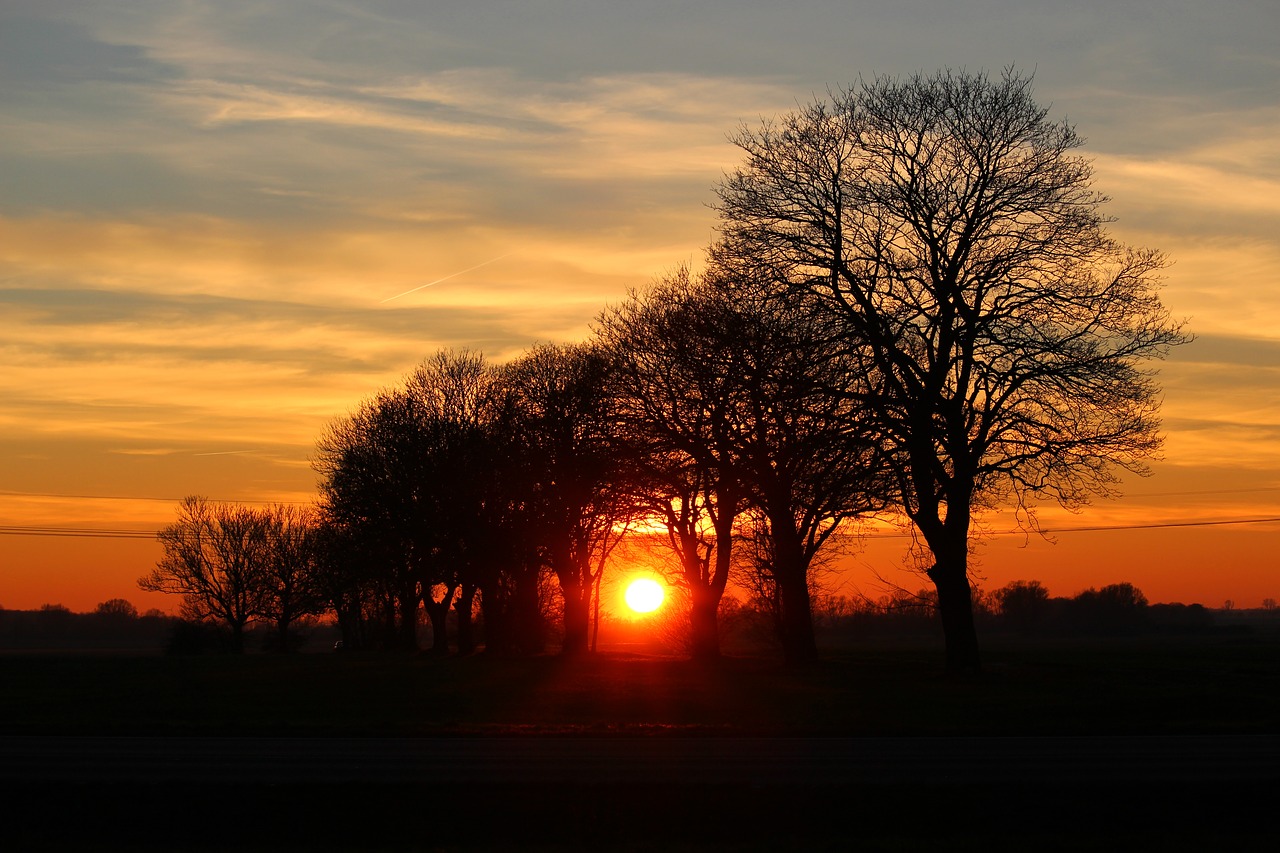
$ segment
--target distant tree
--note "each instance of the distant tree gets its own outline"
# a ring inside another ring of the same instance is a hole
[[[1091,189],[1091,165],[1073,152],[1082,142],[1068,123],[1051,121],[1031,96],[1031,80],[1009,70],[999,79],[952,70],[903,80],[877,78],[735,137],[747,160],[718,187],[723,239],[716,252],[732,267],[763,269],[776,282],[779,301],[816,296],[843,332],[862,381],[849,390],[885,435],[898,474],[898,504],[928,545],[934,564],[926,571],[937,591],[950,670],[973,670],[980,664],[967,566],[972,517],[981,508],[1009,501],[1024,512],[1035,499],[1050,498],[1074,508],[1116,488],[1115,468],[1139,472],[1158,449],[1158,388],[1148,362],[1187,339],[1158,301],[1156,276],[1165,262],[1157,252],[1127,248],[1107,236],[1102,197]]]
[[[245,626],[263,614],[268,587],[264,579],[268,561],[268,522],[264,513],[246,507],[229,504],[212,503],[201,497],[188,497],[179,504],[177,521],[163,528],[157,536],[165,552],[153,572],[137,580],[141,590],[181,595],[183,617],[200,621],[212,619],[226,624],[231,631],[234,651],[242,651]]]
[[[1075,624],[1087,631],[1106,634],[1131,633],[1142,627],[1146,620],[1148,601],[1144,594],[1131,583],[1118,583],[1105,586],[1097,590],[1090,588],[1083,591],[1073,598],[1071,610]]]
[[[1037,580],[1028,581],[1019,580],[1010,583],[998,590],[993,595],[1002,622],[1019,633],[1031,633],[1045,630],[1051,610],[1049,591]]]
[[[93,612],[97,615],[109,618],[123,620],[130,620],[138,618],[138,610],[130,601],[120,598],[113,598],[98,604]]]

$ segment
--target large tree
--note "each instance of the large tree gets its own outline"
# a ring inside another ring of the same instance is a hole
[[[851,390],[862,410],[873,414],[894,455],[900,506],[929,548],[950,669],[973,670],[980,665],[968,570],[971,525],[975,509],[1010,502],[1024,511],[1035,499],[1052,498],[1073,509],[1115,489],[1118,469],[1141,472],[1158,447],[1158,388],[1149,363],[1185,338],[1157,298],[1160,253],[1126,247],[1107,235],[1102,196],[1091,189],[1091,165],[1073,152],[1082,142],[1069,123],[1052,121],[1032,97],[1031,80],[1010,70],[1000,77],[949,71],[901,80],[880,77],[735,136],[746,162],[718,187],[723,239],[717,253],[730,263],[754,265],[781,283],[779,294],[817,296],[841,325],[865,383]]]

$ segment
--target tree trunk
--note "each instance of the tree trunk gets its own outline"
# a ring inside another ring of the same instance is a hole
[[[476,648],[472,616],[474,599],[476,594],[476,587],[469,583],[462,586],[455,607],[457,615],[457,642],[459,655],[468,655],[474,652]]]
[[[447,656],[449,651],[448,630],[448,613],[452,606],[457,584],[446,584],[441,598],[438,602],[434,598],[434,587],[427,587],[423,592],[423,607],[427,612],[430,620],[432,631],[432,639],[431,654],[438,656]]]
[[[591,586],[577,582],[565,584],[562,580],[562,590],[564,599],[563,624],[564,631],[562,647],[562,654],[566,656],[577,656],[586,654],[589,649]],[[584,586],[587,592],[583,594]]]
[[[430,652],[433,656],[447,656],[449,649],[447,625],[447,616],[450,604],[446,602],[424,601],[424,608],[427,612],[432,630],[432,640]]]
[[[808,582],[808,566],[804,558],[802,546],[794,529],[790,518],[771,524],[774,549],[774,579],[778,590],[781,610],[779,624],[784,657],[788,664],[802,664],[815,661],[818,657]]]
[[[694,660],[713,660],[719,658],[721,654],[718,631],[718,610],[719,598],[713,589],[702,585],[691,586],[692,601],[690,613],[691,641],[691,655]]]
[[[539,569],[534,565],[520,567],[506,613],[504,633],[509,642],[506,651],[523,654],[540,654],[545,650],[547,634],[539,588]]]
[[[935,564],[927,573],[934,584],[938,595],[938,607],[944,633],[946,653],[946,670],[951,673],[977,673],[980,668],[980,657],[972,604],[972,593],[967,574],[967,537],[958,543],[950,543],[944,548],[934,548]]]
[[[230,623],[232,630],[232,644],[231,651],[235,654],[243,654],[244,650],[244,637],[245,621],[233,621]]]
[[[411,593],[407,588],[399,597],[399,622],[397,636],[399,647],[406,651],[418,651],[417,635],[418,609],[420,597],[417,593],[415,584]]]
[[[288,614],[283,614],[277,619],[276,626],[277,644],[276,653],[286,653],[291,651],[290,644],[289,628],[292,620]]]

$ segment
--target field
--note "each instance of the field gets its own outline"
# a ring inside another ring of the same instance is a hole
[[[948,850],[1273,849],[1271,821],[1248,803],[1274,793],[1280,775],[1269,762],[1236,779],[1229,770],[1201,779],[1161,778],[1155,770],[1115,777],[1068,767],[1020,756],[1018,744],[1062,743],[1048,753],[1069,756],[1074,742],[1098,750],[1225,742],[1274,756],[1280,727],[1280,643],[1271,637],[1215,637],[989,644],[984,674],[966,679],[943,675],[937,646],[888,642],[846,650],[797,671],[765,657],[732,657],[712,666],[667,657],[613,653],[582,661],[332,654],[181,657],[68,654],[0,654],[0,743],[85,742],[142,737],[149,743],[245,744],[387,742],[393,738],[539,742],[552,750],[606,739],[638,754],[705,750],[709,741],[750,744],[864,738],[883,754],[946,755],[962,743],[976,774],[947,780],[900,771],[881,778],[829,776],[764,784],[747,774],[718,781],[546,777],[553,784],[491,782],[483,775],[406,780],[398,775],[278,782],[247,769],[233,780],[28,782],[6,776],[0,815],[22,849],[363,850],[873,850]],[[68,803],[76,823],[41,818],[50,803]],[[992,736],[1003,745],[989,760],[974,750]]]
[[[938,647],[887,643],[837,653],[798,671],[766,658],[727,658],[714,666],[658,656],[607,654],[578,662],[550,656],[521,660],[344,654],[165,657],[156,656],[0,655],[0,734],[358,735],[406,736],[532,733],[885,736],[1280,733],[1280,640],[1239,637],[1005,643],[987,647],[985,673],[975,678],[949,678],[940,673]]]

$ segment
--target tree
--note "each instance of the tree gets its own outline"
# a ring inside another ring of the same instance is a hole
[[[1132,632],[1142,627],[1147,615],[1148,601],[1145,595],[1132,584],[1126,582],[1104,586],[1098,589],[1089,588],[1079,593],[1071,602],[1071,610],[1076,626],[1091,632],[1110,634]]]
[[[539,558],[557,577],[563,598],[563,653],[572,657],[590,649],[591,607],[610,556],[636,513],[630,478],[617,438],[616,421],[609,405],[608,386],[609,362],[597,347],[586,345],[564,346],[543,345],[505,367],[500,378],[509,418],[504,424],[513,448],[528,467],[533,536]]]
[[[243,651],[243,636],[246,625],[264,612],[264,600],[268,587],[263,580],[267,564],[267,519],[264,513],[243,506],[210,502],[201,497],[188,497],[180,503],[178,520],[159,531],[158,538],[164,549],[164,555],[150,574],[137,580],[142,590],[183,595],[183,616],[199,621],[212,620],[224,622],[232,631],[234,651]]]
[[[432,547],[432,482],[427,478],[425,460],[432,435],[419,406],[401,389],[383,391],[365,402],[352,414],[335,422],[319,443],[319,454],[313,465],[321,474],[322,511],[328,523],[342,532],[330,542],[360,553],[359,578],[380,612],[386,643],[407,650],[417,650],[417,627],[423,569]],[[329,568],[352,568],[350,561],[329,562]]]
[[[967,572],[972,516],[985,507],[1009,502],[1034,526],[1033,501],[1051,498],[1072,509],[1116,490],[1117,469],[1146,474],[1145,461],[1158,451],[1158,388],[1149,362],[1187,339],[1159,302],[1157,274],[1165,262],[1158,252],[1125,247],[1108,236],[1088,162],[1072,153],[1082,142],[1070,124],[1052,121],[1031,96],[1031,80],[1009,69],[999,79],[951,70],[901,81],[879,77],[734,138],[747,159],[718,189],[723,238],[715,252],[736,265],[757,266],[778,282],[776,298],[816,297],[826,305],[866,383],[849,391],[882,431],[897,477],[897,503],[929,548],[950,670],[977,670],[980,660]]]
[[[751,267],[716,265],[708,273],[722,300],[734,307],[721,347],[737,355],[737,409],[733,423],[733,437],[749,488],[748,501],[754,510],[751,527],[766,579],[773,589],[776,623],[786,659],[797,664],[817,659],[811,597],[812,570],[820,552],[847,521],[885,508],[891,492],[877,428],[862,412],[857,394],[849,393],[864,381],[840,339],[832,336],[815,300],[797,296],[783,302],[769,298],[775,280],[758,277]]]
[[[289,651],[293,641],[290,635],[291,626],[301,617],[319,615],[327,609],[320,581],[318,521],[312,511],[301,507],[281,504],[268,508],[265,513],[266,535],[265,565],[262,580],[266,587],[260,616],[273,624],[275,631],[274,648],[279,651]]]
[[[719,657],[718,609],[731,572],[734,521],[744,505],[747,489],[729,426],[734,415],[730,359],[724,354],[726,304],[682,268],[642,293],[633,293],[626,302],[601,314],[596,332],[613,363],[612,392],[628,450],[642,473],[635,479],[640,508],[664,529],[666,542],[678,561],[677,582],[689,592],[689,645],[694,659]]]
[[[668,542],[681,561],[680,583],[691,591],[691,642],[696,658],[717,655],[716,614],[729,572],[735,521],[751,507],[762,521],[756,528],[768,539],[768,559],[760,564],[777,593],[777,626],[787,660],[797,663],[817,657],[808,577],[815,556],[848,517],[882,507],[886,492],[878,472],[878,452],[874,438],[863,433],[848,396],[830,391],[853,381],[843,372],[850,368],[806,303],[774,304],[747,270],[714,267],[697,279],[684,268],[601,316],[597,331],[615,360],[615,383],[621,421],[648,482],[646,509],[666,529]]]
[[[137,619],[139,615],[136,606],[124,598],[112,598],[98,604],[95,609],[94,614],[116,621],[129,621]]]
[[[1018,580],[1010,583],[995,592],[994,597],[1002,620],[1017,632],[1026,634],[1044,630],[1051,609],[1049,590],[1038,581],[1028,581]]]

